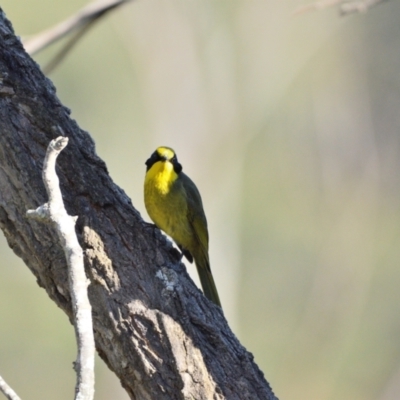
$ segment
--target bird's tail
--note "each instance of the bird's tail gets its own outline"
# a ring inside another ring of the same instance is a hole
[[[222,308],[218,293],[211,270],[208,256],[205,252],[201,252],[197,257],[194,257],[197,269],[202,287],[204,294],[206,297],[217,305]]]

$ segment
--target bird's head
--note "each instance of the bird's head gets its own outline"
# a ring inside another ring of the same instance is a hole
[[[161,146],[154,151],[151,156],[145,163],[147,167],[146,171],[149,171],[153,165],[159,162],[164,163],[168,162],[172,164],[175,173],[179,174],[182,170],[182,165],[178,161],[175,151],[171,148],[163,146]]]

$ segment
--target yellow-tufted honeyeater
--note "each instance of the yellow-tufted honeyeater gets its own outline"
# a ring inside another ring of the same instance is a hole
[[[182,168],[173,149],[166,147],[158,147],[146,162],[147,169],[145,177],[144,190],[144,196],[145,206],[150,217],[157,227],[161,229],[175,241],[182,252],[190,262],[195,262],[205,296],[216,304],[221,307],[220,301],[210,266],[208,250],[208,234],[207,223],[200,194],[196,186],[190,178],[182,172]]]

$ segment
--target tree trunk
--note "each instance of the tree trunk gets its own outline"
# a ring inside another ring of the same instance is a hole
[[[191,281],[171,244],[155,227],[144,222],[124,192],[112,182],[105,164],[96,154],[93,140],[69,116],[69,110],[62,105],[56,96],[54,87],[25,52],[19,40],[15,37],[10,24],[1,11],[0,18],[0,225],[11,247],[36,276],[38,284],[46,290],[51,299],[71,317],[71,306],[65,257],[52,227],[26,218],[26,211],[47,202],[41,175],[46,149],[51,140],[60,135],[69,136],[69,144],[59,157],[56,167],[68,214],[79,216],[76,229],[84,253],[86,274],[90,280],[89,295],[93,310],[94,331],[97,351],[110,368],[115,372],[132,399],[261,399],[276,400],[274,394],[250,354],[240,344],[228,326],[221,309],[206,299]]]

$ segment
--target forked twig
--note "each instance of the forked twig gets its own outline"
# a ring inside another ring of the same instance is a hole
[[[59,184],[59,180],[55,170],[57,156],[68,145],[68,137],[59,137],[50,142],[44,162],[42,177],[49,197],[49,201],[35,210],[28,210],[27,215],[40,221],[50,223],[55,227],[67,260],[70,291],[74,318],[74,323],[78,349],[78,355],[74,367],[77,373],[77,381],[75,395],[75,400],[92,400],[94,396],[94,360],[95,350],[91,309],[87,293],[88,281],[85,274],[82,249],[79,244],[75,230],[75,224],[77,217],[70,216],[65,209]]]

